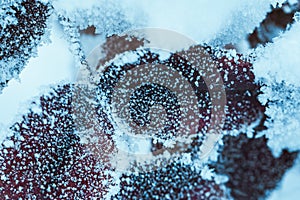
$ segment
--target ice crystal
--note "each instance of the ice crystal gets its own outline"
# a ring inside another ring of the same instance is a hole
[[[298,34],[300,30],[300,25],[298,22],[293,25],[291,29],[282,35],[275,39],[274,44],[268,44],[263,50],[262,48],[258,49],[258,58],[254,65],[254,70],[257,80],[265,86],[262,89],[263,94],[259,96],[260,101],[267,106],[266,110],[266,114],[269,118],[267,120],[266,125],[268,128],[264,133],[269,140],[268,143],[273,150],[275,155],[279,155],[282,149],[286,148],[292,151],[299,150],[299,143],[298,141],[300,124],[299,119],[299,84],[300,86],[299,77],[299,65],[300,61],[298,55],[300,51],[299,46]]]

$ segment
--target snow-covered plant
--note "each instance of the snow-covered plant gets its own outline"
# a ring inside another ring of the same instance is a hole
[[[298,152],[300,148],[299,130],[300,126],[299,39],[300,30],[298,12],[300,8],[298,1],[281,2],[269,0],[241,1],[233,0],[226,2],[219,0],[212,2],[204,0],[197,2],[176,1],[92,0],[85,1],[41,0],[12,0],[0,2],[0,123],[0,199],[263,199],[267,198],[276,199],[276,193],[288,198],[284,184],[297,184],[284,176],[286,171],[293,166],[292,175],[299,178]],[[283,178],[283,191],[279,186]]]

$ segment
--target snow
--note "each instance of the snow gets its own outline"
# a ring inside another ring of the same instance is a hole
[[[51,44],[38,47],[38,57],[30,59],[24,70],[20,73],[19,80],[13,79],[8,83],[8,87],[4,88],[3,92],[0,96],[0,103],[1,107],[0,118],[1,125],[0,134],[0,141],[2,141],[9,131],[8,128],[20,118],[23,114],[27,113],[31,102],[38,99],[40,95],[49,90],[51,85],[56,85],[63,82],[70,82],[74,80],[75,76],[75,69],[73,66],[73,56],[68,49],[68,43],[64,40],[62,38],[63,33],[61,28],[57,22],[53,21],[50,39],[52,40]]]
[[[37,1],[33,1],[26,4],[21,3],[21,0],[14,1],[0,1],[0,35],[1,39],[0,48],[0,94],[7,83],[7,82],[13,78],[17,78],[19,74],[22,70],[30,57],[35,55],[37,47],[40,43],[41,36],[45,38],[48,32],[44,29],[46,21],[48,17],[51,8],[46,5],[41,4]],[[35,12],[31,12],[30,8],[31,9],[36,11]],[[37,22],[37,18],[39,19]]]
[[[87,54],[92,51],[95,47],[95,43],[96,44],[98,45],[103,43],[105,39],[106,38],[102,35],[93,35],[81,34],[80,37],[80,41],[82,45],[83,51]]]
[[[92,25],[96,27],[96,33],[106,35],[110,35],[122,32],[126,30],[130,27],[133,22],[128,20],[130,19],[125,16],[122,6],[121,1],[113,0],[112,1],[106,0],[97,1],[95,0],[88,0],[83,5],[82,1],[77,0],[73,1],[69,0],[60,0],[52,2],[55,10],[58,16],[62,16],[68,19],[74,27],[79,27],[80,29],[84,29]]]
[[[164,1],[154,0],[139,1],[137,0],[111,1],[103,0],[99,1],[93,0],[89,0],[83,4],[78,0],[74,1],[67,0],[67,1],[58,0],[53,3],[57,13],[67,17],[76,25],[83,29],[91,25],[96,26],[96,32],[105,35],[110,35],[138,28],[151,27],[169,29],[182,34],[200,43],[205,43],[222,46],[231,43],[246,49],[249,47],[245,44],[246,36],[254,30],[254,27],[259,25],[259,22],[263,20],[267,12],[270,11],[270,4],[276,2],[271,0],[251,1],[241,0],[234,0],[228,1],[216,0],[212,3],[210,0],[206,0],[189,2],[180,0],[168,0]]]
[[[300,72],[300,43],[299,39],[300,27],[300,22],[298,21],[292,25],[291,29],[275,39],[273,43],[268,44],[265,48],[260,47],[256,50],[257,56],[257,60],[253,63],[254,70],[257,80],[267,85],[262,88],[263,94],[259,96],[259,100],[264,104],[271,100],[265,113],[271,118],[266,122],[267,130],[263,132],[269,139],[268,144],[273,151],[274,155],[278,156],[282,149],[286,148],[291,151],[300,150],[300,130],[300,82],[299,78]]]
[[[299,39],[300,27],[300,21],[299,21],[292,25],[291,29],[280,36],[274,39],[274,43],[268,44],[265,48],[261,47],[257,49],[257,60],[254,64],[254,71],[258,77],[262,77],[269,80],[275,77],[277,83],[281,83],[279,82],[284,81],[287,83],[292,84],[296,86],[300,86],[299,76],[300,72],[300,68],[299,66],[300,60],[300,43]]]
[[[146,26],[149,27],[164,28],[179,32],[191,38],[199,43],[204,43],[202,42],[224,45],[227,43],[239,43],[239,41],[245,39],[246,35],[247,34],[253,31],[254,27],[257,26],[260,21],[262,21],[265,15],[270,9],[270,3],[274,1],[266,0],[259,1],[233,0],[229,1],[217,0],[213,1],[207,0],[196,1],[168,0],[163,1],[155,0],[138,1],[136,0],[126,0],[127,6],[127,13],[135,13],[136,10],[143,13],[141,20],[146,19]]]

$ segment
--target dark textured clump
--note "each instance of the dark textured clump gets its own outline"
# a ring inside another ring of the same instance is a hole
[[[112,139],[108,135],[100,133],[96,128],[90,132],[97,134],[99,145],[92,150],[98,150],[98,154],[91,152],[91,148],[81,143],[80,138],[76,131],[79,125],[85,130],[94,123],[101,123],[97,117],[93,118],[93,112],[97,109],[85,109],[84,105],[89,108],[93,106],[86,101],[83,102],[84,97],[88,97],[87,92],[75,87],[71,85],[57,86],[53,91],[46,95],[41,96],[40,101],[32,107],[40,107],[39,113],[33,109],[12,127],[13,135],[5,140],[0,147],[0,199],[81,199],[102,198],[107,190],[107,184],[111,184],[112,179],[108,174],[104,174],[104,169],[107,169],[101,154],[106,154],[108,145],[100,144],[101,142],[105,144]],[[80,93],[82,99],[76,99],[76,93]],[[81,122],[80,119],[89,119],[89,121]],[[78,117],[74,121],[74,115]]]
[[[140,172],[136,176],[135,174],[125,175],[121,176],[121,188],[118,194],[111,198],[113,199],[193,199],[197,200],[222,199],[226,199],[224,188],[213,181],[205,180],[201,177],[199,172],[191,170],[191,166],[175,163],[161,168],[157,170],[146,172]]]
[[[249,125],[262,117],[266,107],[260,103],[257,96],[261,93],[260,88],[262,86],[255,82],[255,76],[254,76],[252,64],[248,61],[240,54],[228,57],[228,52],[207,46],[203,47],[206,51],[216,63],[216,65],[222,78],[226,93],[226,107],[227,105],[225,122],[223,128],[226,131],[237,130]],[[210,99],[205,99],[205,93],[207,93],[207,89],[202,89],[206,87],[205,82],[202,82],[203,86],[200,90],[195,89],[195,93],[199,96],[202,102],[201,103],[208,106],[201,109],[200,111],[203,116],[207,116],[207,109],[209,109],[209,103]],[[170,63],[183,68],[188,72],[189,66],[187,62],[182,62],[181,58],[174,55],[172,59],[168,59]],[[198,152],[203,138],[196,138],[191,145],[189,151]],[[162,143],[153,144],[153,151],[163,148]],[[208,121],[204,121],[204,124],[208,124]],[[199,48],[200,46],[196,47],[194,48]],[[259,127],[263,129],[263,126]]]
[[[27,0],[23,1],[17,1],[9,3],[2,3],[0,10],[2,10],[0,17],[0,60],[2,64],[3,71],[0,69],[0,92],[6,85],[9,80],[15,75],[20,73],[24,66],[24,65],[36,50],[38,45],[41,41],[41,37],[45,32],[47,26],[46,22],[50,14],[52,8],[50,4],[46,4],[39,1],[31,0]]]
[[[288,153],[290,152],[284,150],[279,158],[275,158],[267,145],[267,141],[264,137],[253,139],[255,138],[248,138],[244,133],[236,137],[230,136],[224,136],[224,146],[216,166],[216,172],[229,176],[229,180],[226,185],[231,189],[231,196],[235,199],[248,199],[252,200],[263,198],[267,195],[270,190],[274,189],[282,178],[287,169],[293,165],[294,161],[298,154],[297,152]]]

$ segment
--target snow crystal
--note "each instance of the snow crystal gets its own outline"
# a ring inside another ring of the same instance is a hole
[[[263,78],[267,80],[274,78],[279,83],[283,81],[289,84],[293,84],[296,86],[300,86],[299,76],[300,74],[300,69],[299,65],[300,61],[300,42],[299,38],[300,28],[300,21],[293,24],[290,30],[286,31],[285,33],[278,37],[274,39],[274,43],[267,44],[266,47],[261,47],[256,50],[257,60],[253,63],[255,75],[259,78]]]
[[[14,146],[14,145],[13,141],[7,140],[3,142],[4,147],[9,148],[9,147],[13,148]]]
[[[269,128],[261,133],[264,134],[269,138],[268,144],[272,149],[274,154],[278,156],[283,149],[288,149],[291,151],[300,150],[300,135],[299,131],[300,127],[300,99],[299,101],[300,93],[300,88],[293,85],[289,85],[283,82],[278,84],[274,79],[270,79],[276,83],[270,84],[263,88],[264,93],[261,97],[262,101],[268,100],[268,106],[265,112],[266,115],[270,117],[264,124]]]
[[[268,144],[272,149],[275,155],[279,155],[282,149],[287,148],[292,151],[300,149],[300,131],[300,103],[299,99],[300,95],[300,83],[299,79],[300,73],[300,42],[299,38],[300,30],[300,22],[296,22],[289,31],[286,32],[274,40],[274,43],[268,44],[265,48],[260,47],[256,50],[257,54],[257,59],[254,63],[254,72],[258,81],[265,85],[262,89],[263,94],[259,95],[259,100],[264,104],[268,105],[265,113],[269,118],[266,123],[268,129],[263,132],[269,139]]]

